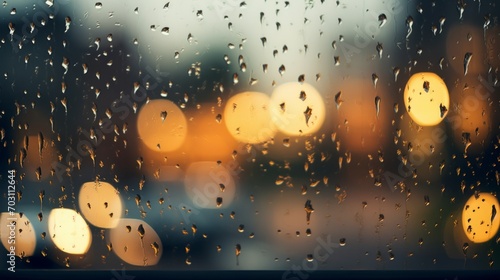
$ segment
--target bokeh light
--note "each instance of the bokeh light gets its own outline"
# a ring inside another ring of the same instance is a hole
[[[53,243],[62,251],[71,254],[85,254],[89,249],[92,243],[92,237],[90,229],[86,222],[81,215],[72,209],[62,208],[52,209],[49,215],[47,223],[48,227],[48,233]]]
[[[496,212],[500,209],[499,203],[496,197],[489,193],[480,192],[470,197],[463,208],[462,217],[462,223],[464,232],[469,240],[475,243],[481,243],[486,242],[495,237],[500,225],[500,220]]]
[[[422,126],[433,126],[439,124],[446,116],[450,107],[450,102],[448,90],[445,83],[439,76],[434,73],[428,72],[420,72],[412,75],[405,86],[404,99],[405,108],[412,119],[418,124]]]
[[[7,251],[11,252],[11,246],[15,248],[15,255],[22,258],[31,256],[34,254],[37,242],[36,241],[36,232],[31,222],[26,215],[14,212],[12,216],[9,212],[2,212],[0,215],[0,223],[2,226],[0,232],[0,237],[2,244]]]
[[[114,253],[121,259],[127,263],[137,266],[152,266],[158,263],[163,253],[163,246],[161,240],[156,232],[149,224],[142,220],[136,219],[121,219],[117,226],[109,231],[109,240],[113,246]]]
[[[271,114],[269,106],[269,97],[263,93],[250,91],[239,93],[231,97],[226,103],[223,116],[228,131],[238,141],[246,143],[261,143],[270,140],[274,136],[276,129],[271,119]]]
[[[187,133],[187,122],[184,114],[179,107],[169,100],[151,100],[151,101],[142,106],[139,113],[137,123],[137,129],[141,140],[149,149],[164,152],[173,151],[179,148],[184,143]]]
[[[322,126],[325,119],[325,106],[320,93],[311,85],[304,82],[291,82],[276,87],[272,94],[269,106],[273,122],[279,130],[287,135],[308,135],[318,131]]]
[[[78,195],[79,207],[81,212],[87,221],[96,226],[102,228],[114,228],[118,223],[122,214],[122,204],[120,196],[117,189],[107,182],[97,181],[93,182],[87,182],[83,184]]]

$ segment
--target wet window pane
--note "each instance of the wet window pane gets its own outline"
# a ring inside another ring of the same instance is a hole
[[[71,274],[77,271],[94,272],[108,279],[153,277],[174,271],[181,276],[202,277],[192,271],[212,273],[213,277],[236,277],[241,270],[284,279],[312,279],[337,276],[352,272],[355,278],[382,275],[388,271],[444,273],[442,278],[488,276],[498,272],[499,258],[499,155],[500,135],[499,88],[500,44],[499,9],[497,1],[343,1],[325,0],[285,1],[253,0],[126,1],[8,0],[0,7],[0,164],[2,188],[1,231],[3,273],[15,278],[19,271]],[[358,272],[373,271],[373,275]]]

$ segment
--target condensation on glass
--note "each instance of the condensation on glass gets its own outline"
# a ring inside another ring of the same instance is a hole
[[[8,262],[11,251],[17,268],[38,269],[49,265],[55,269],[83,268],[109,270],[127,268],[229,270],[284,270],[287,276],[304,279],[316,270],[497,269],[499,261],[499,224],[497,192],[499,188],[499,86],[500,46],[499,7],[495,1],[338,1],[328,0],[284,1],[199,0],[185,1],[9,1],[0,7],[0,70],[0,127],[1,181],[7,187],[10,170],[15,172],[15,192],[2,188],[1,240],[4,248],[1,259]]]

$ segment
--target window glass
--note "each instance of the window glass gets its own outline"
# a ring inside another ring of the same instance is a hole
[[[499,216],[499,103],[500,29],[498,23],[499,8],[496,1],[345,1],[323,0],[284,1],[256,0],[123,1],[7,0],[0,9],[0,140],[2,195],[1,233],[3,270],[59,271],[94,270],[112,279],[117,272],[139,277],[141,271],[274,271],[284,279],[306,279],[327,271],[494,271],[499,268]]]

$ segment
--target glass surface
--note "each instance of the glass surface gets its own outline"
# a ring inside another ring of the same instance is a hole
[[[288,279],[310,279],[349,275],[353,278],[437,276],[448,279],[496,275],[499,264],[499,169],[500,120],[499,103],[500,30],[498,19],[500,8],[497,1],[345,1],[323,0],[279,1],[253,0],[127,1],[9,0],[0,7],[0,146],[2,274],[11,277],[93,277],[91,273],[110,280],[169,276],[202,278],[208,275],[222,279],[247,275]]]

